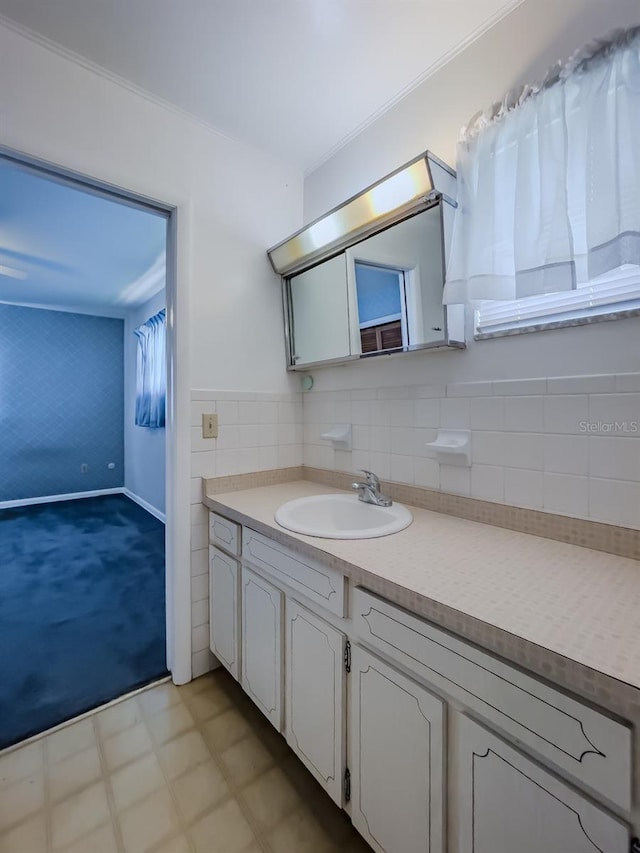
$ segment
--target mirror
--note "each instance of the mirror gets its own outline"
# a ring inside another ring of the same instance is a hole
[[[312,267],[285,279],[285,307],[288,326],[289,369],[299,369],[325,363],[440,346],[465,346],[449,339],[450,323],[442,299],[444,283],[443,215],[442,201],[427,206]]]
[[[339,359],[349,355],[350,349],[349,334],[346,257],[343,253],[289,279],[293,351],[291,355],[294,365]]]
[[[442,226],[439,206],[434,206],[402,221],[346,250],[349,286],[355,290],[355,315],[352,327],[352,351],[365,355],[394,350],[407,350],[444,339],[445,320],[442,296],[444,284]]]

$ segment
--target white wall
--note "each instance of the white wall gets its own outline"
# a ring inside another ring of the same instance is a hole
[[[615,28],[640,23],[640,9],[636,0],[525,0],[516,9],[385,113],[312,173],[305,182],[305,221],[312,220],[428,148],[451,165],[455,164],[456,146],[460,130],[477,111],[500,99],[513,86],[537,81],[556,60],[565,59],[592,39],[605,35]],[[425,55],[429,50],[429,34],[425,33]]]
[[[518,8],[351,141],[305,180],[305,221],[310,221],[427,148],[454,165],[459,129],[479,110],[487,107],[517,83],[536,81],[555,60],[568,57],[592,38],[604,35],[614,28],[640,22],[640,8],[636,0],[526,0]],[[315,371],[315,390],[364,388],[518,378],[628,372],[640,369],[640,350],[637,345],[640,321],[636,318],[614,322],[479,342],[469,341],[466,352],[429,353],[368,360],[364,363]]]
[[[177,636],[175,658],[169,662],[179,682],[190,675],[190,431],[190,388],[255,389],[288,393],[293,386],[283,369],[284,355],[279,278],[271,271],[265,249],[300,226],[302,203],[302,175],[287,164],[208,129],[162,105],[2,25],[0,29],[0,144],[177,206],[177,288],[175,312],[170,312],[169,324],[176,323],[177,386],[175,390],[175,427],[176,439],[168,475],[170,524],[168,545],[171,585],[168,591],[170,634]]]
[[[124,417],[125,471],[125,488],[160,512],[165,513],[165,472],[166,429],[149,429],[135,425],[136,378],[137,356],[137,339],[134,334],[134,330],[167,305],[164,289],[141,306],[131,310],[125,318],[124,331],[124,386],[125,398]]]
[[[476,342],[470,339],[466,351],[419,353],[369,359],[360,363],[313,371],[315,383],[312,392],[303,396],[305,465],[348,470],[369,468],[389,479],[487,500],[638,528],[640,524],[640,346],[640,318],[591,325]],[[371,125],[311,175],[305,181],[305,221],[313,219],[427,148],[454,165],[459,129],[479,110],[485,108],[516,84],[538,79],[555,60],[567,57],[591,39],[618,27],[640,22],[638,0],[526,0],[515,11]],[[440,464],[430,457],[425,444],[434,439],[438,427],[471,429],[472,464],[469,469]],[[334,422],[353,423],[353,452],[333,451],[319,436]]]

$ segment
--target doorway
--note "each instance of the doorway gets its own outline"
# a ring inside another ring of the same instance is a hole
[[[3,587],[3,648],[12,667],[0,695],[0,748],[70,718],[166,673],[168,647],[165,586],[171,591],[170,572],[165,575],[164,482],[158,483],[171,438],[142,424],[134,424],[130,381],[132,360],[140,352],[133,332],[159,313],[172,308],[175,210],[30,160],[12,152],[1,151],[0,168],[21,184],[15,197],[24,205],[35,184],[47,185],[50,195],[84,196],[87,211],[101,210],[97,220],[108,231],[116,207],[126,220],[125,231],[146,218],[156,226],[141,232],[149,251],[157,249],[150,236],[159,223],[163,232],[163,250],[141,271],[141,255],[127,247],[117,254],[124,283],[111,307],[90,305],[105,277],[86,282],[85,300],[64,290],[56,297],[56,280],[73,280],[73,247],[84,253],[90,240],[89,213],[83,225],[66,210],[49,210],[54,226],[51,246],[44,239],[19,241],[18,226],[6,215],[0,231],[0,304],[6,329],[13,329],[18,376],[8,376],[6,357],[2,359],[2,391],[4,420],[13,418],[14,456],[0,476],[0,583]],[[166,337],[166,364],[173,365],[173,316]],[[173,387],[171,372],[167,386],[168,426],[172,427]],[[65,241],[55,229],[65,217],[68,228],[64,252],[51,251]],[[118,404],[123,415],[121,448],[117,440]],[[168,269],[167,300],[157,285]],[[144,434],[155,443],[144,461]],[[124,432],[132,432],[134,446],[125,450]],[[116,229],[115,246],[127,241]],[[145,466],[156,482],[145,484]],[[165,509],[170,531],[171,506]],[[124,477],[131,468],[134,480]],[[15,393],[22,394],[22,409]]]

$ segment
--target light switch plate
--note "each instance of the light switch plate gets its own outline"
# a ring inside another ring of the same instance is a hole
[[[202,432],[203,438],[218,438],[218,417],[216,413],[202,414]]]

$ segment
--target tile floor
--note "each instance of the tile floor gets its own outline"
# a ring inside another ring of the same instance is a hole
[[[371,850],[354,831],[347,816],[336,807],[226,671],[217,670],[179,689],[170,683],[159,685],[18,749],[0,755],[0,853],[281,853],[364,853]]]

